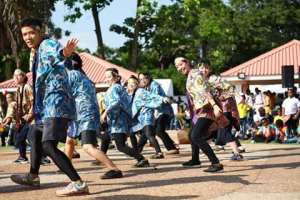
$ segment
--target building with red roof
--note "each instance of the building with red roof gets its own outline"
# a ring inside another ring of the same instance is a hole
[[[127,69],[116,65],[97,57],[88,53],[83,52],[79,54],[83,62],[83,69],[88,77],[95,83],[96,87],[96,88],[100,88],[107,87],[107,86],[104,82],[104,73],[107,68],[114,68],[118,69],[119,73],[123,80],[129,79],[128,78],[132,75],[137,75],[136,73],[131,71]],[[16,85],[13,80],[14,79],[11,79],[0,83],[0,91],[15,91],[16,89]],[[31,82],[32,84],[32,75],[30,71],[27,75],[30,84]]]
[[[267,88],[276,86],[274,90],[278,90],[282,91],[285,90],[281,87],[282,79],[282,66],[287,65],[294,65],[294,77],[295,83],[299,82],[300,56],[300,40],[293,40],[283,45],[273,49],[257,57],[243,63],[222,73],[220,75],[238,87],[236,88],[241,91],[241,90],[250,86],[255,87],[260,87]]]

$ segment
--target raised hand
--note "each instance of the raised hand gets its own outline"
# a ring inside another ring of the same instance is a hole
[[[71,56],[71,55],[74,51],[77,45],[79,40],[75,39],[77,38],[73,38],[68,40],[66,45],[63,50],[63,53],[64,57],[67,57]]]

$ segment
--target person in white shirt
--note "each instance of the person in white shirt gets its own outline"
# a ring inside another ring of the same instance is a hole
[[[292,88],[288,88],[287,95],[288,93],[288,97],[283,101],[282,106],[282,113],[284,117],[284,121],[287,127],[288,136],[291,136],[297,134],[297,132],[296,132],[298,124],[300,111],[300,103],[299,99],[294,96],[294,89]]]
[[[256,112],[257,113],[258,113],[258,109],[261,107],[263,107],[263,97],[261,91],[257,88],[255,88],[255,92],[254,103],[254,108]]]

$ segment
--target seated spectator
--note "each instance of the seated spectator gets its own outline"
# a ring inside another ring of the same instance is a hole
[[[288,127],[284,126],[284,123],[282,119],[278,119],[275,121],[274,119],[275,123],[276,129],[275,128],[276,141],[280,143],[283,143],[286,138],[286,134],[287,128]]]
[[[283,121],[282,111],[280,107],[276,107],[273,112],[274,120],[273,118],[273,122],[275,125],[277,120],[282,120]]]
[[[253,138],[255,142],[263,142],[268,143],[275,139],[275,129],[274,125],[270,123],[268,118],[264,118],[261,120],[262,124],[259,128],[255,135],[254,134],[254,138]]]
[[[254,117],[254,123],[256,128],[257,128],[262,125],[262,120],[263,118],[267,118],[269,122],[273,122],[273,117],[267,113],[266,112],[264,108],[262,107],[261,106],[258,110],[258,112]]]

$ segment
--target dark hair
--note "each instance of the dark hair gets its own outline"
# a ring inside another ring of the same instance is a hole
[[[211,65],[210,61],[207,59],[203,59],[203,58],[199,61],[198,66],[198,67],[203,66],[208,67],[208,69]]]
[[[21,27],[23,27],[27,26],[35,28],[37,27],[42,28],[42,22],[40,20],[33,18],[27,18],[23,19],[21,23]]]
[[[28,82],[28,78],[25,73],[24,79],[24,83],[27,83]]]
[[[276,127],[279,127],[280,128],[284,126],[284,124],[283,120],[279,119],[278,118],[275,122]]]
[[[113,73],[113,75],[119,75],[119,71],[115,68],[108,68],[104,71],[109,71]]]
[[[121,84],[121,76],[119,75],[119,71],[115,68],[108,68],[104,71],[107,72],[111,72],[114,78],[117,78],[116,84],[117,83]]]
[[[82,68],[83,64],[82,65],[82,60],[78,53],[73,52],[69,58],[73,61],[72,64],[72,69],[75,70],[79,71],[84,74],[85,74],[85,73]]]
[[[145,76],[149,81],[149,85],[151,83],[152,79],[152,78],[150,74],[151,73],[145,72],[140,72],[139,74],[138,72],[138,77],[141,75]]]
[[[139,82],[138,78],[136,76],[132,75],[127,79],[133,79],[137,81],[138,82]]]

